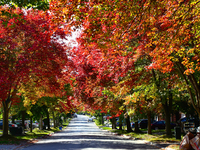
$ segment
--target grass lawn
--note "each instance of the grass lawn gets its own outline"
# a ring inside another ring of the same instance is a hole
[[[40,130],[37,128],[34,129],[33,132],[29,132],[29,131],[27,132],[23,135],[14,136],[10,135],[7,137],[0,137],[0,144],[21,144],[19,143],[24,142],[34,139],[47,135],[48,135],[55,132],[59,131],[59,130],[58,126],[57,128],[51,128],[51,130]]]
[[[1,137],[2,133],[2,130],[0,130],[0,144],[21,144],[19,143],[24,142],[34,139],[38,139],[36,138],[42,137],[46,135],[52,134],[52,133],[60,131],[59,128],[60,127],[53,128],[53,127],[49,130],[40,130],[37,128],[33,129],[33,132],[31,132],[27,131],[24,135],[14,136],[10,135],[7,137]],[[70,123],[68,122],[64,123],[63,124],[63,128],[68,127],[66,126]]]
[[[116,130],[118,129],[112,130],[110,127],[106,127],[101,124],[98,124],[98,121],[95,120],[95,122],[99,128],[103,129],[104,130],[109,130],[111,132],[119,134],[117,135],[122,135],[122,134],[127,136],[131,136],[133,138],[139,139],[143,139],[149,141],[157,143],[179,143],[182,141],[178,139],[177,140],[174,136],[171,138],[167,137],[165,134],[165,130],[152,130],[152,134],[147,134],[147,129],[141,129],[142,133],[138,133],[132,132],[128,133],[124,130]],[[170,148],[177,150],[179,150],[179,145],[170,145]],[[172,134],[174,131],[174,129],[172,129]],[[182,135],[181,138],[182,139],[184,135]]]

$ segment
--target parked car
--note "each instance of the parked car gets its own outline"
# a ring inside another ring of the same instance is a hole
[[[17,127],[17,125],[12,123],[8,123],[8,126],[11,127]],[[3,129],[3,120],[0,120],[0,129]]]
[[[16,120],[14,121],[16,125],[21,126],[22,126],[22,120]],[[29,127],[29,121],[27,120],[24,121],[25,129],[28,129]]]
[[[77,114],[75,113],[73,114],[72,115],[73,118],[77,118]]]
[[[14,124],[11,125],[13,126],[9,126],[9,130],[11,135],[21,135],[25,133],[24,131],[24,127],[22,125],[22,121],[21,120],[17,120],[17,122],[16,120]]]
[[[197,118],[193,118],[195,117],[190,118],[184,117],[185,118],[181,118],[178,122],[179,125],[182,125],[182,128],[185,134],[186,133],[189,131],[193,133],[194,134],[196,134],[196,131],[199,126],[199,119]]]
[[[96,117],[94,116],[90,117],[93,119],[96,119]]]
[[[32,123],[32,126],[34,126],[34,128],[38,128],[39,127],[39,123],[40,122],[36,121]],[[43,124],[44,126],[44,123]]]
[[[148,119],[142,119],[138,121],[138,126],[139,128],[144,129],[148,127]],[[150,122],[153,123],[157,121],[153,120]]]
[[[130,122],[131,128],[135,128],[135,122],[131,122],[131,124]]]
[[[179,124],[187,121],[187,117],[182,117],[184,118],[180,118],[178,121]]]
[[[151,124],[151,129],[155,130],[160,129],[165,129],[165,121],[163,120],[161,121],[157,121]],[[174,123],[170,123],[171,125],[171,129],[172,129],[177,125]]]
[[[105,116],[103,116],[104,120],[108,120],[112,117],[109,115]]]
[[[34,121],[33,123],[32,121],[32,126],[33,130],[34,128],[38,128],[39,126],[39,122],[38,121]],[[29,121],[29,129],[30,127],[30,119]]]
[[[116,126],[119,126],[119,118],[117,118],[116,122]],[[122,123],[122,125],[126,125],[126,120],[125,123],[123,118]]]
[[[93,118],[88,118],[88,122],[93,122]]]

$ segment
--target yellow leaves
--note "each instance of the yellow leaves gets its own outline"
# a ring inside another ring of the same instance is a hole
[[[188,69],[186,70],[185,70],[184,74],[189,75],[194,73],[195,71],[192,69]]]
[[[188,50],[187,54],[195,53],[194,52],[194,50],[196,49],[192,48]]]
[[[68,8],[64,7],[63,9],[63,13],[66,14],[68,14]]]
[[[31,102],[34,106],[35,105],[37,101],[36,100],[32,100]]]
[[[200,66],[196,66],[195,70],[200,71]]]
[[[133,115],[135,113],[135,109],[129,109],[128,112],[129,115]]]
[[[191,60],[190,59],[185,57],[186,58],[183,58],[182,64],[186,66],[188,68],[194,67],[193,66],[194,63],[189,61]]]
[[[173,56],[168,57],[171,59],[169,60],[172,60],[174,62],[178,62],[179,61],[178,58],[177,58]]]
[[[127,94],[130,90],[130,88],[123,84],[125,82],[122,82],[112,87],[111,91],[116,95],[118,95],[122,96]]]
[[[59,107],[55,107],[55,109],[59,111],[61,109]]]
[[[25,112],[31,116],[33,115],[31,111],[29,110]]]
[[[127,42],[128,40],[126,37],[125,41]]]
[[[135,103],[137,100],[134,96],[133,98],[133,95],[129,95],[124,98],[125,102],[124,104],[127,105],[131,102]]]
[[[124,106],[122,106],[118,109],[120,110],[124,110],[125,109]]]
[[[147,2],[144,4],[144,8],[145,8],[149,7],[150,3],[151,2]]]
[[[194,68],[194,62],[190,61],[190,59],[185,57],[186,58],[183,58],[182,64],[187,68],[184,73],[184,74],[189,75],[194,73],[195,72],[193,68]]]
[[[23,102],[24,103],[24,107],[28,107],[30,104],[30,99],[27,97],[26,96]]]

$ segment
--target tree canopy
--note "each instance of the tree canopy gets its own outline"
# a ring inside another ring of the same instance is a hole
[[[199,51],[200,43],[200,2],[196,0],[100,0],[83,0],[75,1],[71,0],[31,1],[5,1],[1,1],[0,12],[0,63],[1,67],[0,84],[0,99],[8,109],[8,104],[16,98],[21,89],[29,100],[33,97],[55,95],[62,98],[60,102],[65,105],[64,99],[71,104],[79,105],[84,104],[86,108],[92,110],[96,109],[111,110],[115,113],[119,110],[120,106],[124,106],[135,99],[140,98],[139,103],[148,105],[153,107],[157,103],[164,102],[161,104],[170,110],[174,93],[187,90],[190,97],[191,103],[200,116],[200,82],[199,76],[200,70],[200,55]],[[79,29],[80,33],[76,40],[78,44],[76,47],[71,47],[65,43],[66,38]],[[70,92],[70,96],[63,90],[68,83],[71,87]],[[24,88],[29,84],[29,88]],[[159,97],[160,101],[156,101]]]

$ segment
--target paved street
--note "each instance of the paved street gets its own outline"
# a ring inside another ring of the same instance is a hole
[[[25,148],[22,149],[25,150],[122,150],[139,149],[137,150],[149,149],[154,150],[159,149],[154,146],[146,144],[145,145],[145,141],[141,140],[131,140],[127,138],[119,136],[113,135],[105,131],[100,130],[94,123],[95,122],[87,122],[87,116],[82,115],[78,115],[78,117],[73,119],[72,120],[69,125],[66,129],[58,133],[56,133],[46,139],[42,139],[35,143]]]

